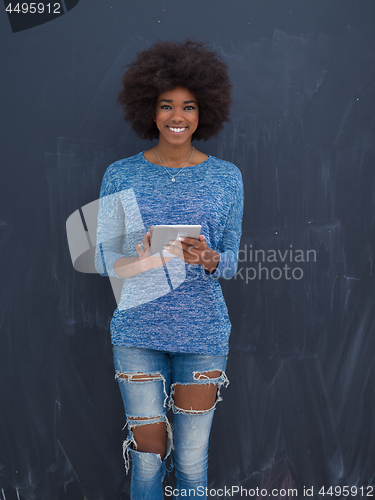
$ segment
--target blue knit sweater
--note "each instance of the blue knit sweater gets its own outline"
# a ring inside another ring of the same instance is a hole
[[[97,233],[96,269],[102,276],[117,276],[114,270],[114,262],[121,257],[137,257],[136,246],[152,225],[164,224],[186,224],[201,225],[208,246],[220,254],[220,260],[215,273],[210,275],[201,265],[191,265],[176,257],[172,259],[164,266],[141,273],[125,279],[120,301],[111,321],[111,336],[113,344],[167,351],[216,355],[227,354],[231,325],[218,277],[228,279],[236,275],[243,209],[243,185],[241,173],[235,165],[211,156],[201,164],[184,168],[176,177],[174,182],[163,167],[148,162],[141,152],[135,156],[117,161],[109,166],[104,174],[100,194]],[[174,176],[181,170],[167,167]]]

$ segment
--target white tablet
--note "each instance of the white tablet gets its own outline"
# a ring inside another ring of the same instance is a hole
[[[198,239],[201,231],[201,225],[155,225],[153,229],[150,254],[152,256],[156,254],[160,255],[161,252],[163,257],[174,257],[174,255],[166,251],[163,247],[169,243],[169,241],[178,239],[180,237],[189,237]]]

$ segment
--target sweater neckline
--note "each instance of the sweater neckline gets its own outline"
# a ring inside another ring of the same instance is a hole
[[[144,153],[146,150],[139,153],[143,159],[146,163],[155,167],[161,168],[165,168],[169,170],[178,171],[179,171],[184,168],[188,169],[196,167],[199,167],[203,165],[209,161],[211,157],[211,155],[206,155],[209,157],[203,162],[199,163],[195,165],[192,165],[188,167],[177,167],[179,168],[171,167],[163,167],[162,165],[158,165],[148,161],[144,156]]]

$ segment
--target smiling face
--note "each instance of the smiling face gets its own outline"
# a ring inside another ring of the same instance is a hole
[[[160,133],[159,136],[159,142],[177,146],[185,144],[188,142],[191,143],[191,138],[198,126],[199,118],[199,112],[197,99],[189,90],[183,87],[176,87],[175,89],[161,93],[158,98],[154,120]]]

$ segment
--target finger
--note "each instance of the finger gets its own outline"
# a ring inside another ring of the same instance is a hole
[[[204,251],[207,247],[207,243],[205,238],[204,235],[200,235],[199,238],[199,240],[201,244],[201,247]]]
[[[138,254],[138,255],[140,258],[143,257],[144,253],[144,250],[143,252],[141,244],[137,244],[136,246],[136,250]]]
[[[174,245],[169,243],[169,244],[163,246],[163,248],[170,252],[175,254],[179,252],[183,251],[180,245]]]
[[[151,226],[150,231],[146,234],[148,234],[149,242],[150,247],[151,245],[153,230],[154,226]]]
[[[146,233],[143,238],[142,241],[143,247],[145,251],[150,245],[148,233]]]
[[[195,238],[185,237],[180,237],[180,241],[181,241],[190,245],[195,245],[199,240]]]
[[[190,239],[196,244],[192,243],[189,243],[185,241],[181,241],[183,240],[183,238],[179,238],[175,240],[170,240],[168,243],[168,245],[172,245],[176,247],[181,248],[184,250],[186,250],[191,247],[196,245],[200,242],[198,240]]]
[[[203,235],[201,235],[200,234],[199,239],[185,237],[181,238],[181,240],[183,243],[187,243],[189,245],[195,246],[196,248],[205,249],[206,245],[206,243],[205,239]]]

